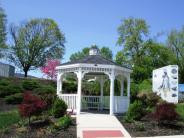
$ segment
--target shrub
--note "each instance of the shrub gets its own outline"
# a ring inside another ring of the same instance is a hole
[[[47,85],[43,85],[38,88],[34,89],[34,93],[38,95],[47,94],[52,94],[56,93],[56,89],[54,87]]]
[[[154,115],[154,117],[158,122],[159,123],[163,123],[165,121],[173,121],[177,119],[178,118],[178,114],[176,113],[175,108],[176,106],[172,103],[163,103],[158,105],[157,104],[156,109],[153,115]]]
[[[138,90],[139,92],[138,84],[132,83],[131,82],[130,95],[130,100],[132,104],[137,98]]]
[[[72,93],[77,91],[77,84],[71,81],[72,82],[68,81],[66,82],[65,80],[63,83],[63,90],[68,93]]]
[[[54,125],[56,129],[61,129],[59,128],[63,129],[67,129],[72,123],[72,120],[70,116],[66,115],[62,117],[58,119],[58,120]]]
[[[11,84],[7,86],[0,86],[0,97],[2,97],[2,98],[6,96],[18,93],[22,93],[23,91],[22,87],[19,85]]]
[[[146,92],[147,93],[152,92],[152,84],[151,80],[146,80],[142,81],[139,85],[139,92]]]
[[[141,119],[141,118],[144,114],[143,103],[140,101],[136,100],[136,101],[133,102],[135,103],[130,104],[129,108],[124,119],[126,122],[132,122],[133,120],[137,120]]]
[[[40,97],[35,96],[30,93],[26,92],[27,93],[24,93],[23,97],[23,101],[21,105],[19,105],[19,111],[22,117],[28,117],[29,119],[29,123],[30,125],[30,120],[31,116],[35,115],[36,116],[40,115],[45,108],[46,107],[46,103],[39,98]]]
[[[0,86],[8,86],[10,83],[10,81],[5,79],[1,79],[3,80],[0,80]]]
[[[16,93],[16,94],[8,96],[5,97],[5,102],[8,104],[20,104],[23,100],[23,94],[21,93]]]
[[[62,100],[58,98],[57,97],[53,105],[53,110],[52,108],[53,112],[52,112],[54,116],[54,117],[58,118],[64,116],[66,113],[67,107],[66,103]]]
[[[39,87],[40,85],[38,81],[34,80],[24,80],[22,83],[23,88],[26,90],[34,90],[34,89]]]
[[[158,104],[161,100],[161,99],[157,94],[152,92],[153,93],[148,93],[142,92],[137,95],[138,99],[142,101],[144,105],[145,108],[150,108],[156,106],[156,104]]]

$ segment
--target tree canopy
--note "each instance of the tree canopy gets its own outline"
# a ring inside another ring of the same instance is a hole
[[[121,63],[126,62],[132,65],[133,72],[132,75],[134,81],[137,82],[144,81],[142,80],[151,78],[153,68],[154,69],[159,68],[166,65],[173,64],[175,61],[174,55],[170,49],[159,43],[150,38],[149,37],[149,28],[145,20],[141,19],[132,18],[128,18],[128,19],[123,20],[122,24],[120,25],[118,29],[119,37],[117,43],[118,45],[123,46],[122,52],[118,52],[116,56],[116,62],[119,64],[123,64]]]
[[[105,58],[112,60],[113,57],[112,50],[107,47],[105,47],[99,48],[98,46],[94,45],[93,45],[90,47],[86,47],[82,49],[83,50],[75,53],[74,53],[70,56],[70,60],[72,61],[75,60],[80,59],[90,54],[89,53],[90,48],[93,47],[95,47],[99,49],[101,56],[103,56]]]
[[[171,31],[168,36],[167,41],[167,45],[171,50],[174,54],[176,60],[175,61],[177,62],[175,62],[179,67],[179,74],[180,82],[183,83],[184,83],[184,76],[183,78],[184,74],[184,25],[181,30],[171,30]]]
[[[0,58],[3,57],[4,54],[3,54],[2,50],[8,47],[6,45],[5,42],[6,44],[6,33],[7,35],[6,28],[6,24],[7,20],[6,19],[6,15],[3,9],[0,7]]]
[[[17,66],[23,70],[25,74],[25,77],[27,77],[27,72],[32,69],[35,69],[45,64],[47,59],[59,59],[63,57],[64,51],[65,46],[64,48],[65,39],[64,35],[60,30],[58,26],[55,22],[54,20],[46,18],[47,19],[33,19],[25,23],[18,26],[12,25],[10,28],[10,33],[12,37],[13,41],[13,43],[10,47],[11,52],[10,57],[11,61]]]

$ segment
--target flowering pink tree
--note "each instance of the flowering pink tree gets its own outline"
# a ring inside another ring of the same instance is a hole
[[[49,78],[53,80],[56,79],[56,74],[57,76],[56,72],[55,67],[56,69],[56,65],[57,67],[60,63],[60,61],[55,59],[49,59],[48,61],[47,59],[46,65],[40,68],[43,74],[44,73],[47,77],[48,78]]]

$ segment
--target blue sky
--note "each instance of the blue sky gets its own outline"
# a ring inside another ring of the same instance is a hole
[[[180,29],[184,23],[184,0],[0,0],[0,2],[6,13],[7,14],[8,24],[13,23],[18,24],[26,20],[33,18],[51,18],[55,20],[65,35],[67,41],[65,45],[66,49],[65,53],[64,58],[62,62],[68,61],[71,54],[80,50],[83,48],[92,44],[96,44],[100,46],[106,46],[112,49],[114,55],[117,54],[115,53],[123,48],[116,46],[116,42],[118,37],[117,29],[120,24],[122,19],[130,17],[141,18],[146,20],[150,27],[150,36],[156,36],[160,32],[168,32],[174,28]],[[42,75],[37,71],[32,71],[28,74],[36,75],[41,77]],[[165,36],[159,37],[159,41],[164,42],[165,40]]]

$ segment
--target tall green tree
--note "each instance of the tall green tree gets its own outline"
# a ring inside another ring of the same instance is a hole
[[[100,54],[105,58],[112,60],[113,58],[112,50],[107,47],[102,47],[100,50]]]
[[[77,52],[71,55],[70,58],[71,61],[83,58],[84,57],[89,55],[89,51],[92,46],[93,47],[100,48],[98,46],[94,45],[93,45],[90,47],[86,47],[82,49],[82,51]],[[105,58],[112,60],[113,57],[112,50],[111,50],[107,47],[101,47],[103,48],[99,49],[101,56],[103,56]]]
[[[128,62],[127,61],[127,60],[125,55],[124,55],[123,51],[118,51],[115,57],[115,62],[120,65],[122,65]]]
[[[145,20],[137,18],[126,18],[128,19],[124,19],[121,24],[118,28],[118,32],[119,36],[117,43],[118,45],[123,47],[123,54],[131,65],[132,65],[133,69],[133,78],[136,82],[137,81],[142,79],[136,77],[140,76],[140,71],[143,72],[142,68],[140,68],[141,64],[141,59],[144,55],[144,49],[143,51],[144,46],[144,42],[145,42],[149,32],[149,28]]]
[[[6,41],[6,33],[7,35],[6,30],[6,21],[7,23],[6,15],[3,9],[3,8],[0,7],[0,58],[4,56],[2,55],[4,55],[2,51],[3,51],[3,49],[7,48],[6,43],[5,45]]]
[[[12,25],[10,29],[10,33],[12,37],[14,43],[10,47],[11,52],[10,54],[10,58],[13,63],[24,71],[26,77],[29,70],[35,69],[45,64],[47,59],[58,59],[63,57],[64,52],[64,48],[65,38],[63,34],[54,20],[46,18],[47,19],[33,19],[25,23],[18,26]]]
[[[144,43],[143,51],[143,55],[140,60],[139,63],[140,64],[135,64],[133,68],[133,72],[132,75],[136,82],[141,81],[145,79],[148,79],[152,77],[152,72],[154,69],[162,67],[168,65],[172,64],[176,61],[175,60],[174,56],[171,50],[163,45],[153,41],[154,40],[149,40]]]
[[[137,18],[127,18],[129,19],[124,19],[121,24],[118,28],[119,37],[117,43],[118,45],[123,46],[123,50],[125,54],[132,63],[133,64],[139,64],[139,62],[141,58],[141,56],[143,56],[142,52],[143,44],[149,32],[149,28],[145,20]]]
[[[184,76],[183,78],[184,74],[184,25],[181,30],[175,30],[177,29],[171,30],[171,31],[168,36],[167,41],[167,46],[171,49],[175,56],[176,60],[175,65],[176,63],[179,67],[179,75],[180,83],[184,83]]]

